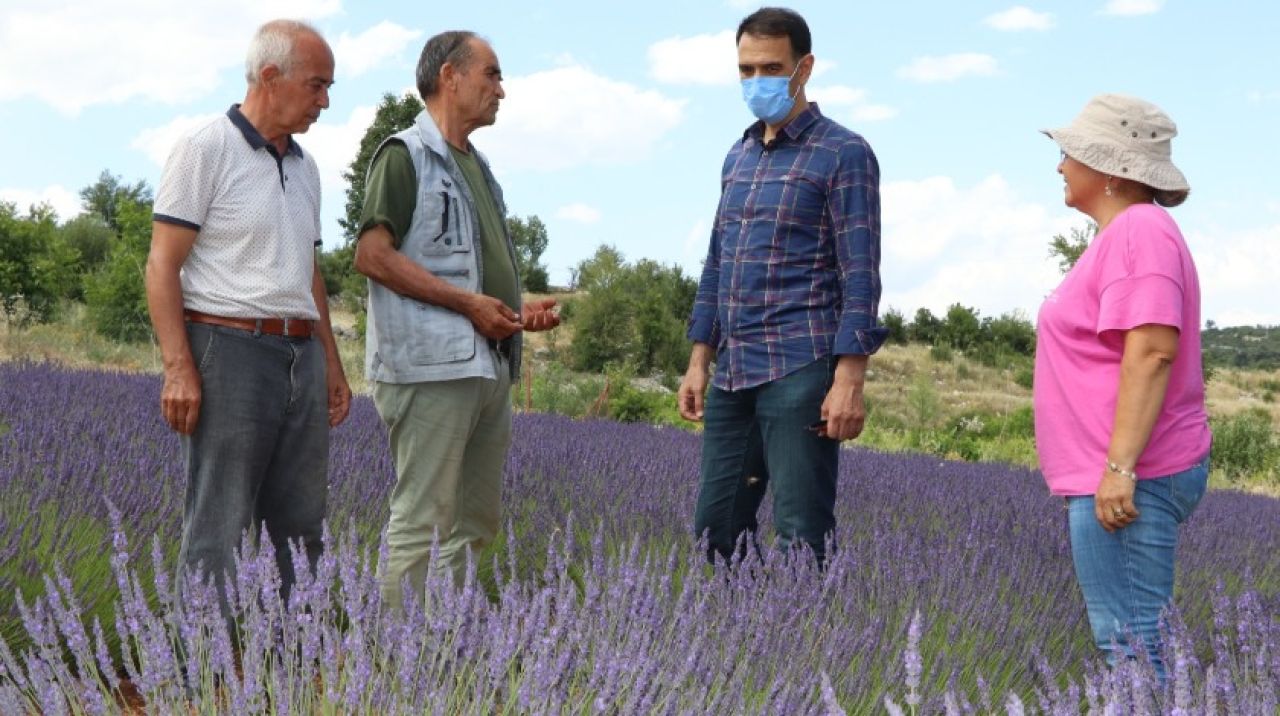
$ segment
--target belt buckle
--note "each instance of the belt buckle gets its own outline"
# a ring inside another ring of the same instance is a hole
[[[290,326],[291,318],[285,317],[282,324],[282,335],[285,337],[291,337]]]

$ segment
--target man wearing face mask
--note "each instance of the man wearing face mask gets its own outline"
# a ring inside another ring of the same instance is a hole
[[[804,95],[814,65],[809,28],[802,17],[789,9],[762,8],[741,21],[736,36],[744,100],[756,120],[732,146],[722,167],[722,192],[688,332],[694,348],[677,397],[684,418],[705,423],[699,495],[695,512],[695,531],[708,540],[708,556],[730,557],[743,532],[753,533],[765,485],[772,484],[775,523],[781,547],[807,546],[822,566],[835,525],[834,506],[840,441],[859,436],[865,420],[863,385],[868,358],[883,343],[888,331],[878,325],[880,233],[879,170],[875,155],[862,137],[827,118]]]

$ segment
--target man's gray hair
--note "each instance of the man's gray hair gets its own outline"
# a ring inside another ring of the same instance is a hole
[[[294,48],[298,37],[307,34],[322,37],[318,30],[308,23],[302,21],[286,19],[280,19],[267,22],[257,29],[251,41],[246,58],[246,79],[250,85],[258,83],[263,68],[272,65],[276,66],[284,76],[291,72],[294,61]]]
[[[440,71],[444,64],[448,63],[457,68],[464,68],[469,62],[473,53],[471,39],[477,37],[476,33],[469,31],[446,31],[431,37],[424,46],[418,64],[416,74],[417,87],[421,97],[425,101],[439,90],[438,83]]]

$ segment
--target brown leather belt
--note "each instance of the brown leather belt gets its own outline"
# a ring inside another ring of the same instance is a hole
[[[183,316],[189,322],[221,326],[256,333],[290,337],[309,338],[313,335],[314,320],[301,318],[291,319],[265,318],[257,319],[216,316],[186,309]]]

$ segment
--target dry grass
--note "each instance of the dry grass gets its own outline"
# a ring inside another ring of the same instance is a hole
[[[886,345],[870,360],[865,391],[873,411],[905,421],[915,416],[916,410],[910,405],[912,386],[925,379],[938,398],[936,421],[940,423],[961,415],[978,412],[1006,414],[1030,404],[1032,391],[1017,384],[1013,370],[990,368],[957,356],[952,361],[938,361],[931,356],[929,348],[921,345]]]
[[[131,372],[159,372],[162,366],[159,349],[150,343],[134,344],[122,344],[111,341],[97,334],[89,324],[86,310],[82,305],[72,304],[66,310],[60,321],[56,323],[19,328],[0,318],[0,359],[5,361],[22,359],[54,362],[78,368],[106,367]]]
[[[1257,408],[1265,410],[1271,415],[1274,424],[1280,425],[1280,390],[1276,390],[1276,385],[1280,380],[1280,375],[1275,371],[1230,369],[1219,371],[1208,384],[1206,390],[1206,400],[1210,413],[1215,416],[1229,416]]]

